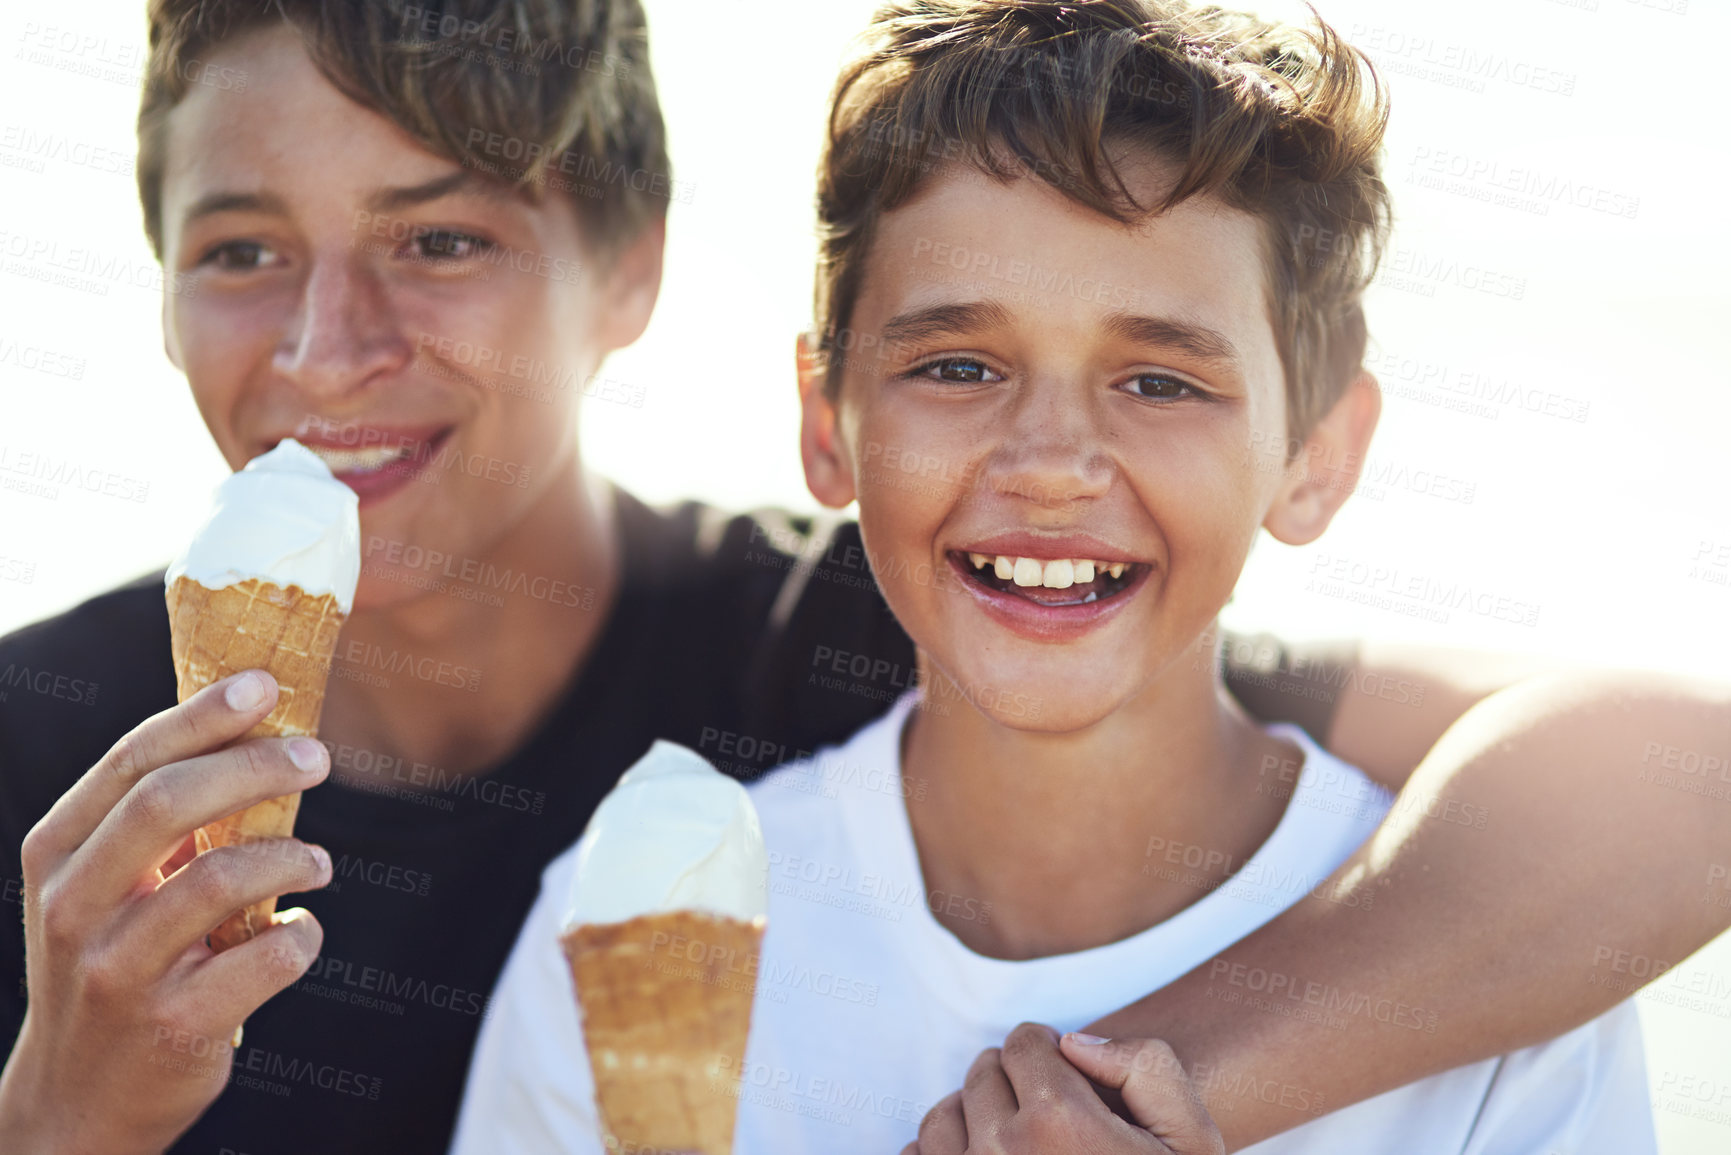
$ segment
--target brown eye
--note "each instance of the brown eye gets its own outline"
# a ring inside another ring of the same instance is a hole
[[[1157,374],[1141,374],[1132,379],[1130,386],[1135,395],[1154,400],[1176,400],[1197,392],[1187,383],[1175,378]]]
[[[980,383],[986,380],[990,372],[982,362],[973,359],[958,358],[936,361],[922,367],[920,373],[938,380],[956,383]]]
[[[473,235],[450,230],[434,229],[418,234],[414,239],[417,257],[430,261],[458,260],[491,249],[490,244],[482,238]]]
[[[200,263],[226,271],[244,271],[256,269],[265,264],[275,255],[273,250],[260,242],[236,241],[222,244],[212,249]]]

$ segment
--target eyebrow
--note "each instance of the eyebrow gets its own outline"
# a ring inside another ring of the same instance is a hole
[[[1166,318],[1159,318],[1121,313],[1115,313],[1108,318],[1103,327],[1108,334],[1136,343],[1174,349],[1200,360],[1235,369],[1239,361],[1236,348],[1224,334],[1207,326]]]
[[[938,305],[904,311],[885,323],[882,332],[883,343],[915,342],[940,335],[959,334],[1009,326],[1009,312],[1000,305],[988,301]]]
[[[465,169],[413,186],[379,189],[369,199],[369,207],[375,211],[390,211],[419,206],[459,192],[477,195],[485,199],[512,202],[518,198],[518,190],[513,186],[482,178],[473,172]]]
[[[483,179],[463,169],[418,185],[379,189],[369,197],[368,207],[375,212],[398,210],[428,203],[458,192],[474,193],[489,199],[513,200],[517,191],[509,186]],[[213,192],[202,197],[189,208],[183,219],[188,224],[204,217],[225,212],[255,212],[282,216],[288,214],[286,202],[274,194],[266,192]]]
[[[183,219],[185,223],[190,223],[203,217],[225,212],[258,212],[276,215],[287,215],[286,205],[278,196],[268,193],[216,192],[204,195],[188,209]]]

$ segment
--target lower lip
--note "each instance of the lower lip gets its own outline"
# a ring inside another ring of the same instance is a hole
[[[377,504],[411,483],[422,478],[435,468],[434,462],[439,451],[451,435],[452,430],[446,430],[429,442],[417,443],[414,452],[408,456],[376,470],[361,472],[348,472],[336,474],[336,479],[351,488],[357,495],[361,509]]]
[[[991,618],[1012,632],[1031,641],[1050,643],[1069,642],[1086,635],[1120,612],[1146,585],[1153,571],[1151,566],[1140,567],[1139,575],[1116,595],[1090,603],[1068,606],[1045,606],[1015,595],[991,589],[973,580],[953,557],[948,562],[964,588]]]

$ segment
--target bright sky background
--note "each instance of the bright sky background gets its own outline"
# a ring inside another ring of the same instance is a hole
[[[1731,40],[1731,7],[1718,0],[1317,0],[1322,12],[1385,67],[1396,105],[1386,159],[1400,217],[1393,257],[1406,270],[1370,294],[1374,360],[1389,391],[1371,465],[1378,477],[1313,548],[1259,547],[1229,615],[1235,623],[1300,636],[1348,633],[1551,653],[1586,662],[1642,664],[1724,674],[1731,643],[1731,393],[1721,347],[1731,307],[1726,271],[1724,80],[1700,50]],[[12,4],[0,15],[0,632],[166,562],[195,525],[224,469],[161,345],[156,293],[121,280],[102,294],[40,284],[18,270],[21,255],[42,242],[115,256],[151,285],[130,164],[143,0],[82,0],[81,4]],[[811,192],[826,94],[849,41],[875,5],[867,0],[756,4],[743,0],[649,0],[654,54],[679,178],[696,183],[692,204],[673,205],[667,283],[650,333],[607,371],[647,391],[642,409],[593,403],[583,416],[587,459],[645,498],[810,507],[797,464],[792,338],[810,320]],[[1642,1004],[1650,1026],[1665,1026],[1668,1070],[1722,1081],[1731,1106],[1731,1022]],[[120,474],[144,502],[65,489],[53,497],[16,491],[7,461],[30,452]],[[1416,580],[1536,607],[1536,625],[1512,624],[1461,608],[1438,624],[1411,616],[1412,601],[1389,592]],[[1669,1152],[1731,1148],[1731,1127],[1659,1111]],[[1588,207],[1529,190],[1515,207],[1486,201],[1501,191],[1469,168],[1573,191]],[[20,367],[24,348],[85,362],[78,381]],[[1470,288],[1481,272],[1524,287],[1519,301]],[[1306,588],[1313,574],[1342,564],[1349,576],[1338,588]],[[1438,476],[1470,502],[1417,491]],[[1632,218],[1590,208],[1594,191]]]

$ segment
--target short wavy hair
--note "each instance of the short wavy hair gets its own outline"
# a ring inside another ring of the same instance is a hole
[[[880,9],[866,33],[862,53],[844,68],[834,94],[818,189],[820,257],[815,298],[818,350],[828,358],[828,387],[838,388],[840,358],[834,356],[859,298],[866,255],[881,216],[907,201],[940,165],[960,160],[1003,182],[1031,174],[1087,208],[1129,225],[1193,197],[1207,194],[1262,221],[1270,316],[1285,373],[1289,433],[1300,438],[1332,407],[1362,363],[1368,333],[1360,299],[1382,255],[1392,221],[1391,197],[1379,171],[1388,99],[1368,59],[1319,18],[1307,28],[1180,0],[903,0]],[[1144,148],[1179,166],[1177,181],[1158,203],[1139,204],[1111,160],[1112,145]]]
[[[299,33],[318,69],[345,95],[388,118],[432,152],[510,184],[566,189],[598,250],[614,250],[667,210],[671,182],[663,119],[649,65],[646,21],[639,0],[210,0],[148,0],[148,57],[138,121],[137,178],[147,236],[160,258],[166,117],[196,82],[233,87],[245,78],[212,75],[200,59],[225,42],[256,30],[285,22]]]

